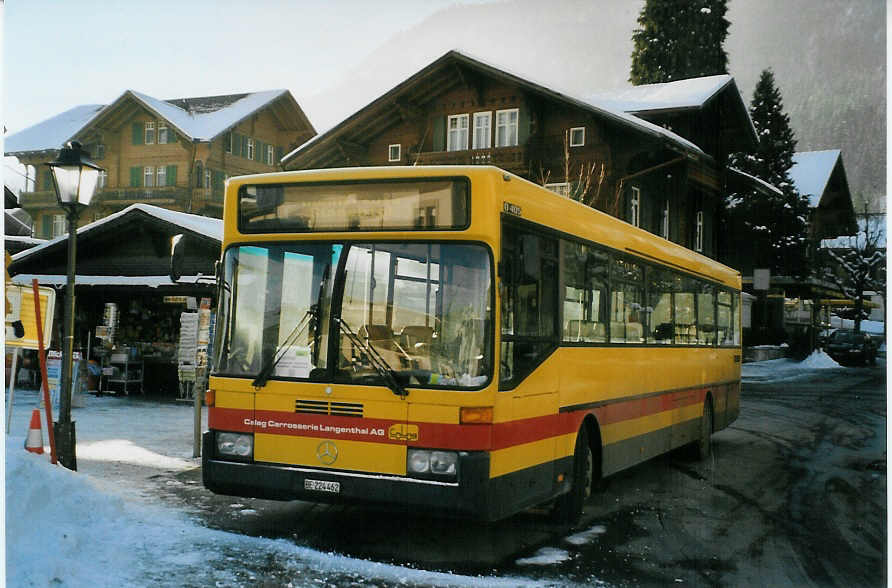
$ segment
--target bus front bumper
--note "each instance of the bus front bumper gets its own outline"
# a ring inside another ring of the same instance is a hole
[[[330,503],[365,503],[407,506],[426,512],[494,521],[503,516],[501,503],[493,498],[489,475],[489,454],[485,452],[461,452],[459,458],[459,478],[457,482],[443,482],[405,477],[327,470],[279,464],[239,462],[216,458],[212,432],[204,432],[202,447],[202,476],[204,486],[216,494],[277,500],[299,500]]]

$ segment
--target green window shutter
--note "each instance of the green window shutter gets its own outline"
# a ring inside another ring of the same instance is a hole
[[[438,116],[433,121],[433,131],[432,138],[433,142],[432,147],[432,151],[436,152],[441,151],[445,151],[446,147],[446,116]]]
[[[169,144],[173,144],[177,142],[177,138],[176,134],[172,128],[168,127],[167,136],[167,143]]]
[[[256,140],[255,153],[255,160],[259,162],[265,163],[265,145],[261,140]]]
[[[274,165],[278,165],[281,160],[283,156],[283,148],[279,146],[275,147],[275,158]]]
[[[130,168],[130,187],[141,187],[142,183],[143,171],[142,167],[137,166]]]
[[[170,165],[166,167],[166,178],[167,186],[176,186],[176,179],[177,165]]]
[[[44,176],[43,180],[44,190],[53,191],[55,190],[53,181],[52,177],[52,173],[49,169],[44,171]]]
[[[44,215],[40,218],[42,219],[41,225],[42,225],[41,233],[44,238],[50,238],[52,235],[52,219],[51,215]]]
[[[247,157],[248,153],[247,146],[247,141],[248,137],[244,135],[243,135],[239,138],[241,138],[241,153],[240,153],[242,157]]]
[[[530,113],[520,109],[518,112],[518,144],[523,145],[526,143],[529,136],[530,128]]]
[[[224,134],[223,138],[224,152],[228,153],[232,153],[232,133],[231,132]]]
[[[144,142],[144,127],[142,123],[132,123],[132,145],[142,145]]]

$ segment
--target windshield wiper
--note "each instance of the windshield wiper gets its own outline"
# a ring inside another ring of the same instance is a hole
[[[405,398],[409,393],[406,389],[398,380],[395,372],[386,361],[378,352],[373,345],[365,343],[349,326],[341,317],[334,318],[339,325],[339,329],[347,336],[351,343],[359,348],[365,353],[375,370],[383,379],[386,385],[397,395]]]
[[[272,373],[274,368],[309,325],[314,322],[318,314],[318,305],[314,304],[304,315],[298,323],[292,330],[277,351],[264,365],[252,383],[253,387],[258,388],[263,387],[267,382]]]

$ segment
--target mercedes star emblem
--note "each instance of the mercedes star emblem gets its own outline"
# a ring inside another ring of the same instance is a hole
[[[325,465],[331,465],[337,460],[338,454],[337,446],[332,441],[324,441],[317,446],[316,455],[320,462]]]

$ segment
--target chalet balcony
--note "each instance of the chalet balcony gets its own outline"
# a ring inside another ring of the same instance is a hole
[[[30,209],[35,209],[56,206],[57,202],[55,191],[51,190],[44,190],[46,191],[22,192],[19,199],[21,208]]]
[[[493,165],[518,174],[526,174],[528,166],[526,159],[527,150],[526,146],[516,146],[485,149],[475,149],[455,151],[409,153],[409,163],[420,165]]]
[[[101,189],[94,198],[95,203],[116,206],[125,206],[136,203],[146,203],[160,206],[185,202],[188,197],[188,190],[172,186],[153,187],[110,189]]]

